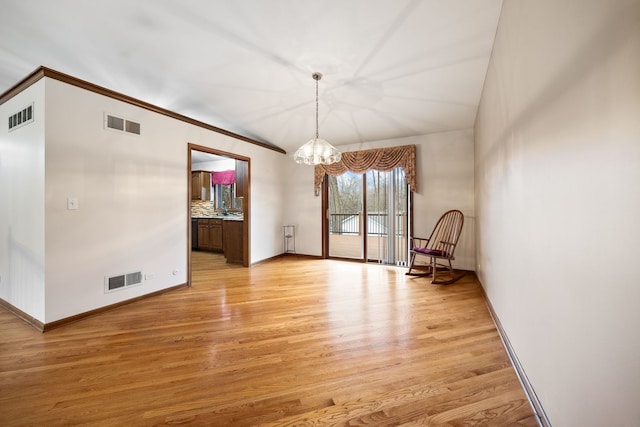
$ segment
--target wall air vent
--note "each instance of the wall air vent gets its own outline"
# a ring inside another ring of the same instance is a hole
[[[141,131],[141,127],[140,123],[139,123],[109,114],[105,113],[104,120],[105,128],[117,131],[140,135]]]
[[[123,289],[130,286],[139,285],[142,283],[142,272],[139,271],[130,273],[107,277],[105,277],[105,293]]]
[[[125,122],[125,131],[129,133],[133,133],[139,135],[140,135],[140,123],[135,122],[127,120]]]
[[[32,104],[13,114],[8,117],[8,130],[11,131],[30,123],[34,121],[33,106],[33,102]]]

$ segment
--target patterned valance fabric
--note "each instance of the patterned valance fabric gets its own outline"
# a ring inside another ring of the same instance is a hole
[[[337,176],[349,171],[360,174],[365,173],[370,170],[386,171],[390,171],[400,166],[404,172],[408,183],[413,192],[417,192],[416,179],[416,162],[415,145],[408,145],[404,146],[392,147],[349,152],[342,153],[342,157],[341,161],[330,165],[315,165],[314,184],[315,194],[319,196],[323,179],[325,175]]]

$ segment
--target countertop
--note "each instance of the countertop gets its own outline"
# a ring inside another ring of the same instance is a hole
[[[243,221],[244,219],[243,215],[231,214],[227,215],[219,214],[213,214],[215,215],[200,216],[196,217],[192,217],[192,219],[219,219],[233,221]]]

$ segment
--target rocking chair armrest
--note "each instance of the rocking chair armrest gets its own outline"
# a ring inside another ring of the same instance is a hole
[[[412,237],[410,238],[411,242],[411,246],[413,247],[425,245],[429,242],[429,238],[417,237]]]

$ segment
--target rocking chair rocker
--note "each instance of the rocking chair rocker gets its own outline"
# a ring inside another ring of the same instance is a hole
[[[452,267],[451,261],[455,259],[454,254],[464,221],[464,216],[460,210],[451,210],[444,213],[437,222],[429,238],[411,237],[412,243],[410,266],[407,275],[416,276],[425,276],[432,275],[432,284],[448,284],[453,283],[460,279],[464,274],[456,275]],[[448,270],[449,275],[449,279],[440,279],[436,277],[438,270]],[[425,257],[429,258],[428,264],[420,263],[416,263],[416,259],[420,257]]]

